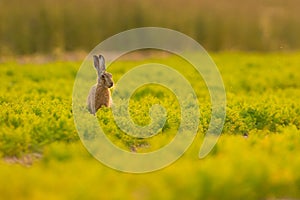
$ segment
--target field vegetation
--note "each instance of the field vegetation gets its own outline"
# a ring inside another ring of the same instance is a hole
[[[203,159],[198,159],[198,152],[210,119],[210,105],[208,92],[201,78],[194,73],[193,69],[184,67],[176,57],[170,56],[117,60],[107,70],[113,74],[115,82],[133,66],[147,62],[159,62],[172,66],[176,64],[183,67],[178,69],[189,81],[196,91],[201,111],[200,124],[196,139],[184,156],[170,166],[157,172],[137,175],[124,173],[113,170],[96,161],[82,146],[75,128],[72,113],[72,91],[76,73],[81,63],[77,61],[68,62],[56,60],[44,63],[21,63],[16,60],[0,63],[1,82],[0,87],[0,195],[1,199],[207,199],[257,199],[300,198],[300,139],[300,107],[299,102],[300,94],[299,53],[217,53],[212,55],[220,70],[227,91],[227,114],[223,132],[217,144],[209,156]],[[149,123],[148,109],[152,104],[161,103],[168,110],[167,122],[159,134],[151,139],[139,139],[130,137],[118,129],[114,122],[110,109],[104,108],[98,111],[97,116],[107,135],[115,144],[128,151],[145,152],[160,148],[172,139],[180,121],[180,111],[175,97],[165,88],[151,85],[140,88],[131,99],[130,110],[132,117],[137,124],[144,125]]]

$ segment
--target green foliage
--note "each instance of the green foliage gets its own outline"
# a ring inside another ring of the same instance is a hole
[[[200,76],[182,60],[173,56],[156,59],[128,61],[122,60],[113,63],[108,69],[113,75],[116,83],[122,75],[133,67],[148,61],[159,62],[173,67],[185,76],[196,91],[201,110],[200,123],[196,140],[182,158],[172,165],[160,171],[149,174],[136,175],[117,172],[99,163],[85,150],[80,142],[74,125],[72,113],[72,88],[79,62],[53,62],[46,64],[21,64],[12,62],[0,64],[1,83],[0,88],[0,155],[4,159],[0,161],[0,193],[2,199],[261,199],[284,198],[300,198],[299,188],[300,180],[299,138],[300,134],[300,106],[298,102],[300,97],[300,74],[298,73],[300,64],[300,54],[233,54],[224,53],[213,55],[222,75],[227,93],[227,114],[222,137],[206,159],[198,160],[197,155],[210,121],[211,107],[208,92]],[[176,98],[168,89],[155,85],[148,85],[136,90],[130,101],[129,109],[132,120],[138,125],[146,125],[150,123],[149,108],[155,104],[162,104],[167,112],[167,120],[165,125],[156,136],[146,139],[134,138],[121,131],[115,124],[111,109],[103,108],[96,113],[99,122],[109,139],[121,148],[129,151],[146,152],[158,149],[170,142],[176,133],[180,123],[180,107]],[[37,161],[29,168],[17,165],[10,165],[4,162],[12,158],[19,159],[35,153],[42,154],[42,159]],[[9,180],[9,184],[4,183]]]
[[[20,155],[24,153],[28,153],[34,151],[40,151],[41,147],[54,141],[61,141],[70,142],[78,139],[72,119],[72,115],[70,105],[70,99],[72,87],[73,71],[72,67],[69,63],[61,64],[57,63],[54,68],[51,63],[42,67],[37,65],[33,66],[29,65],[21,65],[14,63],[1,65],[2,82],[1,87],[0,116],[0,150],[5,155]],[[65,66],[69,70],[62,70]]]

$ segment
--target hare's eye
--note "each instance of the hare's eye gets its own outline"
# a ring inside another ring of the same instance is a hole
[[[101,75],[101,78],[104,79],[106,77],[103,75]]]

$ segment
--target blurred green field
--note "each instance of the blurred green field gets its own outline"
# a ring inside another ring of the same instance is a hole
[[[94,159],[83,147],[76,132],[72,115],[72,88],[76,74],[81,62],[52,61],[43,63],[23,63],[16,61],[0,63],[1,82],[0,87],[0,152],[1,156],[0,167],[0,199],[7,199],[259,199],[300,198],[300,129],[300,107],[299,103],[300,93],[300,53],[274,53],[270,54],[240,53],[219,53],[212,55],[223,77],[227,95],[227,114],[223,133],[213,151],[204,159],[198,160],[198,152],[210,119],[210,107],[209,96],[201,77],[195,74],[192,68],[187,68],[177,57],[167,56],[158,58],[152,57],[145,59],[119,60],[111,65],[108,70],[113,74],[115,82],[127,71],[136,65],[151,61],[173,66],[185,76],[196,90],[201,111],[200,124],[196,140],[183,157],[170,166],[157,172],[136,175],[118,172],[103,165]],[[147,124],[150,119],[145,112],[154,103],[162,103],[169,112],[166,125],[160,133],[152,139],[144,140],[130,137],[123,133],[114,125],[110,109],[100,109],[96,115],[112,141],[126,150],[142,152],[157,149],[171,139],[178,124],[179,111],[174,97],[163,88],[150,86],[139,89],[132,98],[130,111],[135,122],[139,124]]]
[[[110,36],[129,29],[147,26],[155,26],[173,29],[186,34],[196,40],[208,50],[213,51],[234,51],[238,50],[253,51],[277,51],[300,50],[300,45],[299,37],[300,33],[300,5],[299,0],[253,0],[249,1],[231,0],[190,0],[186,1],[176,0],[171,1],[165,0],[139,1],[135,0],[71,0],[67,1],[53,0],[32,0],[30,4],[26,1],[16,0],[0,0],[0,55],[8,55],[42,53],[50,53],[57,54],[64,52],[83,50],[88,51],[100,42]]]

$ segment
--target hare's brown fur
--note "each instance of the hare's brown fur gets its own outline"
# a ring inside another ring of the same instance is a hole
[[[95,102],[95,107],[96,111],[102,106],[110,107],[111,105],[111,96],[110,92],[108,88],[104,87],[101,85],[97,85],[96,89]]]

